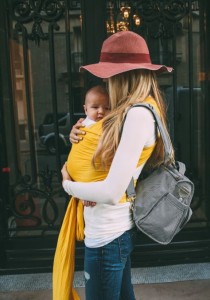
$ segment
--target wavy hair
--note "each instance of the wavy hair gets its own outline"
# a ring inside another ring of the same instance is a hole
[[[111,163],[119,143],[121,126],[127,108],[134,104],[143,102],[149,96],[153,97],[157,104],[160,113],[160,117],[168,133],[166,118],[166,110],[163,98],[159,89],[155,72],[143,69],[145,70],[134,70],[116,75],[108,79],[108,86],[110,101],[111,113],[103,119],[102,135],[95,153],[92,162],[95,167],[100,165],[105,168],[109,167]],[[158,135],[156,146],[151,157],[150,158],[147,163],[147,168],[155,168],[163,162],[164,158],[164,148],[162,140]],[[171,161],[174,161],[174,153],[171,153]]]

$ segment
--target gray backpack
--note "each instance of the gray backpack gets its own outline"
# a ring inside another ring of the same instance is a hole
[[[171,152],[171,142],[169,137],[165,130],[159,117],[152,106],[148,104],[137,104],[130,107],[144,107],[148,109],[152,112],[164,144],[165,152],[164,163],[152,172],[149,176],[144,179],[138,179],[136,187],[135,189],[133,179],[132,179],[126,191],[128,198],[133,198],[133,217],[137,228],[152,239],[161,244],[169,244],[173,238],[184,226],[190,219],[192,212],[190,206],[194,191],[194,184],[184,175],[186,169],[184,164],[180,162],[168,165],[169,155]]]

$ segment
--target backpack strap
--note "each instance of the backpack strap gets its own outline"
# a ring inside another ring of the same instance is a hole
[[[134,185],[134,181],[133,176],[128,186],[126,192],[127,198],[128,200],[126,201],[133,201],[136,197],[136,193]]]
[[[164,164],[168,164],[167,163],[170,159],[170,155],[172,151],[172,145],[171,140],[166,130],[163,125],[161,120],[159,116],[152,105],[144,103],[139,103],[133,105],[127,110],[123,120],[121,129],[120,136],[121,136],[123,128],[126,118],[128,111],[134,107],[144,107],[146,108],[152,113],[157,126],[164,144]]]
[[[177,161],[176,162],[177,166],[178,165],[179,174],[180,172],[183,176],[185,174],[186,168],[185,164],[181,162]]]
[[[164,147],[164,164],[168,164],[167,163],[170,159],[170,155],[172,151],[172,145],[171,140],[166,130],[163,125],[161,120],[159,116],[152,105],[144,103],[139,103],[133,105],[127,110],[122,123],[120,134],[121,137],[123,129],[123,128],[126,118],[128,112],[131,108],[136,107],[144,107],[146,108],[152,113],[158,129],[160,133],[161,137],[163,141]],[[130,182],[126,191],[127,197],[127,198],[131,199],[135,197],[136,193],[135,192],[133,176]],[[185,172],[181,165],[179,167]]]

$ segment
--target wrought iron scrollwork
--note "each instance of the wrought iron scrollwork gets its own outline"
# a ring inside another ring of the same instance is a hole
[[[142,20],[147,26],[148,33],[151,37],[156,38],[171,38],[174,34],[174,33],[179,31],[183,27],[179,21],[185,17],[188,13],[188,6],[186,5],[186,1],[179,0],[179,1],[175,0],[167,1],[151,1],[153,0],[148,1],[142,0],[144,1],[139,1],[139,5],[137,7],[139,15]]]
[[[108,33],[113,33],[120,30],[132,30],[142,34],[146,33],[148,35],[155,38],[169,38],[173,36],[176,32],[182,28],[181,20],[189,13],[189,6],[188,1],[180,0],[149,0],[127,1],[118,1],[107,1],[107,8],[108,14],[107,27]],[[195,9],[196,5],[197,5],[197,1],[190,1],[191,9]]]
[[[13,190],[13,202],[8,209],[11,215],[15,221],[15,225],[12,230],[8,230],[14,233],[18,227],[18,229],[32,229],[41,230],[43,235],[46,231],[51,231],[52,229],[57,231],[56,222],[59,216],[58,206],[55,200],[55,196],[61,194],[64,196],[61,186],[57,187],[60,189],[58,191],[54,191],[52,187],[56,184],[53,183],[53,179],[58,177],[56,171],[45,169],[39,175],[40,181],[39,185],[43,188],[38,188],[36,184],[31,184],[31,177],[28,175],[22,177],[19,183]]]
[[[33,22],[31,33],[28,33],[26,29],[27,39],[35,41],[38,46],[41,40],[46,40],[49,38],[48,33],[44,33],[42,23],[45,22],[50,24],[54,22],[54,24],[64,16],[65,6],[65,1],[61,0],[16,0],[12,2],[11,9],[11,15],[16,24],[15,28],[22,32],[21,28],[28,23]]]
[[[142,0],[137,3],[136,3],[140,16],[144,18],[145,21],[152,21],[158,19],[165,19],[169,20],[173,22],[181,20],[186,14],[188,11],[188,6],[186,5],[186,1],[180,0],[161,1],[147,0]]]

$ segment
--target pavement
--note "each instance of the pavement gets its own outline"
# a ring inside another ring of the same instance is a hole
[[[134,285],[134,289],[136,297],[136,300],[198,300],[210,300],[210,280],[199,280],[195,281],[186,281],[169,283],[159,284],[142,284]],[[39,290],[37,291],[26,291],[10,292],[0,293],[0,300],[52,300],[52,290]],[[80,300],[85,300],[84,292],[84,288],[77,288],[78,293],[80,297]]]
[[[136,297],[136,300],[210,300],[210,263],[197,263],[195,264],[189,264],[165,266],[142,268],[136,268],[132,269],[132,280]],[[4,275],[0,276],[0,300],[52,300],[52,273],[41,273],[39,274],[24,274]],[[80,297],[80,300],[85,300],[84,289],[84,281],[83,272],[75,272],[74,285]]]

